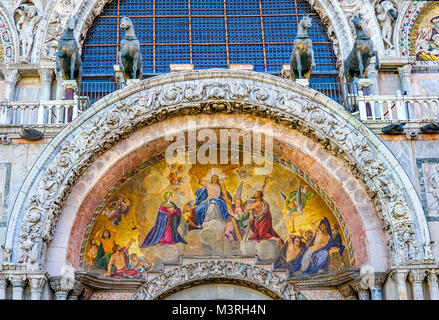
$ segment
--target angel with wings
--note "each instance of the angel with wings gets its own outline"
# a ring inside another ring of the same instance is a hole
[[[281,196],[285,201],[285,219],[292,219],[292,232],[295,232],[295,228],[294,217],[303,215],[303,209],[305,208],[306,204],[313,196],[313,192],[307,190],[307,185],[303,186],[299,185],[298,189],[296,191],[292,191],[287,197],[281,192]]]
[[[224,231],[224,236],[230,243],[235,244],[238,240],[241,241],[246,230],[247,226],[246,221],[249,217],[249,212],[245,212],[243,204],[241,197],[242,189],[242,183],[241,181],[233,197],[232,210],[226,220]]]

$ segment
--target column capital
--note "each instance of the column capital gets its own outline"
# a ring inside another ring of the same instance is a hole
[[[409,79],[411,74],[412,69],[412,65],[411,64],[407,64],[405,65],[397,68],[399,74],[401,79]]]
[[[67,298],[67,294],[73,289],[74,285],[74,279],[67,277],[57,276],[59,277],[53,277],[49,279],[49,284],[51,288],[55,293],[58,297],[59,295],[64,297],[64,294]]]
[[[43,287],[47,280],[47,277],[44,275],[29,275],[28,278],[31,289],[32,290],[42,290]]]
[[[425,278],[427,274],[425,269],[414,269],[410,271],[408,275],[408,278],[411,283],[418,283],[422,282]]]
[[[24,288],[26,284],[27,277],[24,275],[10,275],[9,277],[8,275],[8,280],[12,283],[13,287],[20,287]]]
[[[353,290],[357,292],[359,297],[359,300],[370,300],[370,294],[369,296],[368,286],[361,278],[350,283],[350,287],[351,286]]]
[[[38,72],[39,73],[41,82],[51,83],[52,82],[54,77],[54,73],[52,69],[39,69]]]
[[[13,84],[15,85],[20,79],[20,75],[18,70],[16,69],[12,69],[14,70],[3,70],[2,72],[5,78],[5,81],[8,83]]]
[[[438,280],[437,279],[439,275],[439,269],[428,269],[426,270],[427,274],[427,277],[429,281],[430,281],[434,279]]]
[[[345,284],[345,285],[339,287],[338,289],[342,296],[344,297],[348,300],[357,300],[355,291],[353,289],[349,284]]]
[[[401,282],[401,281],[405,282],[409,271],[408,269],[398,269],[392,271],[389,276],[390,277],[395,281],[397,282]]]
[[[8,277],[4,275],[1,275],[0,278],[0,290],[2,290],[6,289],[8,282]]]
[[[62,86],[64,90],[71,89],[75,92],[79,91],[78,90],[78,82],[77,84],[76,80],[63,80],[62,82]]]
[[[363,283],[369,287],[367,288],[373,289],[377,288],[381,288],[384,283],[387,279],[388,278],[388,274],[385,272],[381,272],[377,273],[373,273],[370,275],[363,276],[362,279]]]
[[[71,300],[77,300],[80,295],[84,292],[85,286],[84,284],[80,282],[75,280],[75,282],[72,291],[69,296],[68,299]]]

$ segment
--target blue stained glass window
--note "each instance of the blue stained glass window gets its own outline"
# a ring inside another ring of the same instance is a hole
[[[169,64],[193,64],[195,69],[212,68],[226,68],[231,64],[253,64],[255,71],[275,73],[279,74],[283,65],[289,64],[294,39],[300,19],[305,15],[310,15],[313,20],[313,27],[308,31],[314,43],[316,66],[313,77],[326,76],[326,81],[335,82],[337,71],[335,67],[336,59],[325,27],[319,17],[306,0],[114,0],[104,8],[102,15],[96,18],[86,37],[82,53],[84,77],[102,76],[112,77],[114,65],[118,63],[118,55],[119,39],[124,36],[117,26],[123,16],[129,16],[134,24],[137,36],[140,40],[144,74],[151,75],[169,72]]]

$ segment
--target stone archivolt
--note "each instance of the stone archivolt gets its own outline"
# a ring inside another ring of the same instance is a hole
[[[73,184],[98,155],[107,150],[119,140],[126,137],[138,128],[179,115],[220,112],[252,114],[270,119],[296,129],[320,143],[347,163],[356,177],[363,182],[381,217],[384,227],[387,231],[392,265],[400,265],[430,257],[423,255],[423,248],[429,253],[429,236],[419,199],[409,196],[416,194],[404,172],[390,153],[369,130],[330,99],[312,90],[308,90],[276,77],[257,73],[215,70],[164,75],[136,84],[114,93],[101,100],[70,125],[53,140],[34,166],[23,185],[20,198],[16,201],[12,212],[19,244],[12,248],[16,253],[18,263],[29,270],[43,269],[48,244],[52,239],[60,212]],[[10,226],[6,246],[12,247],[14,226]],[[416,224],[420,227],[421,235],[414,230]],[[24,213],[22,221],[17,218]]]
[[[176,288],[189,285],[194,282],[201,281],[205,283],[210,281],[235,280],[252,284],[262,288],[269,295],[276,299],[297,300],[298,294],[291,283],[269,271],[263,269],[259,267],[238,262],[223,260],[208,260],[204,261],[180,266],[170,271],[163,273],[141,286],[132,296],[132,300],[151,300],[161,298]]]

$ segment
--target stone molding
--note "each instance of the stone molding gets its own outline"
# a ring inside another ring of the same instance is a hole
[[[323,145],[334,154],[343,159],[356,177],[363,182],[369,195],[374,202],[387,232],[392,265],[400,265],[410,261],[421,261],[424,257],[424,248],[429,249],[430,240],[424,213],[420,202],[412,185],[405,172],[388,149],[371,131],[334,101],[314,90],[296,85],[291,81],[265,74],[243,71],[217,70],[216,69],[168,74],[152,78],[130,86],[109,95],[95,104],[53,139],[30,171],[14,204],[7,235],[6,248],[13,248],[16,258],[15,262],[29,270],[43,270],[48,243],[52,240],[59,214],[72,186],[97,155],[107,150],[119,140],[130,135],[135,129],[178,115],[222,112],[251,114],[267,118],[292,127]]]
[[[198,281],[206,282],[210,281],[223,282],[227,280],[236,280],[240,282],[252,284],[260,288],[269,295],[277,299],[298,300],[298,294],[290,282],[276,275],[272,272],[268,271],[257,266],[234,261],[224,260],[210,260],[184,265],[163,273],[140,287],[132,296],[132,300],[152,300],[161,298],[174,290],[183,286],[187,286]]]

